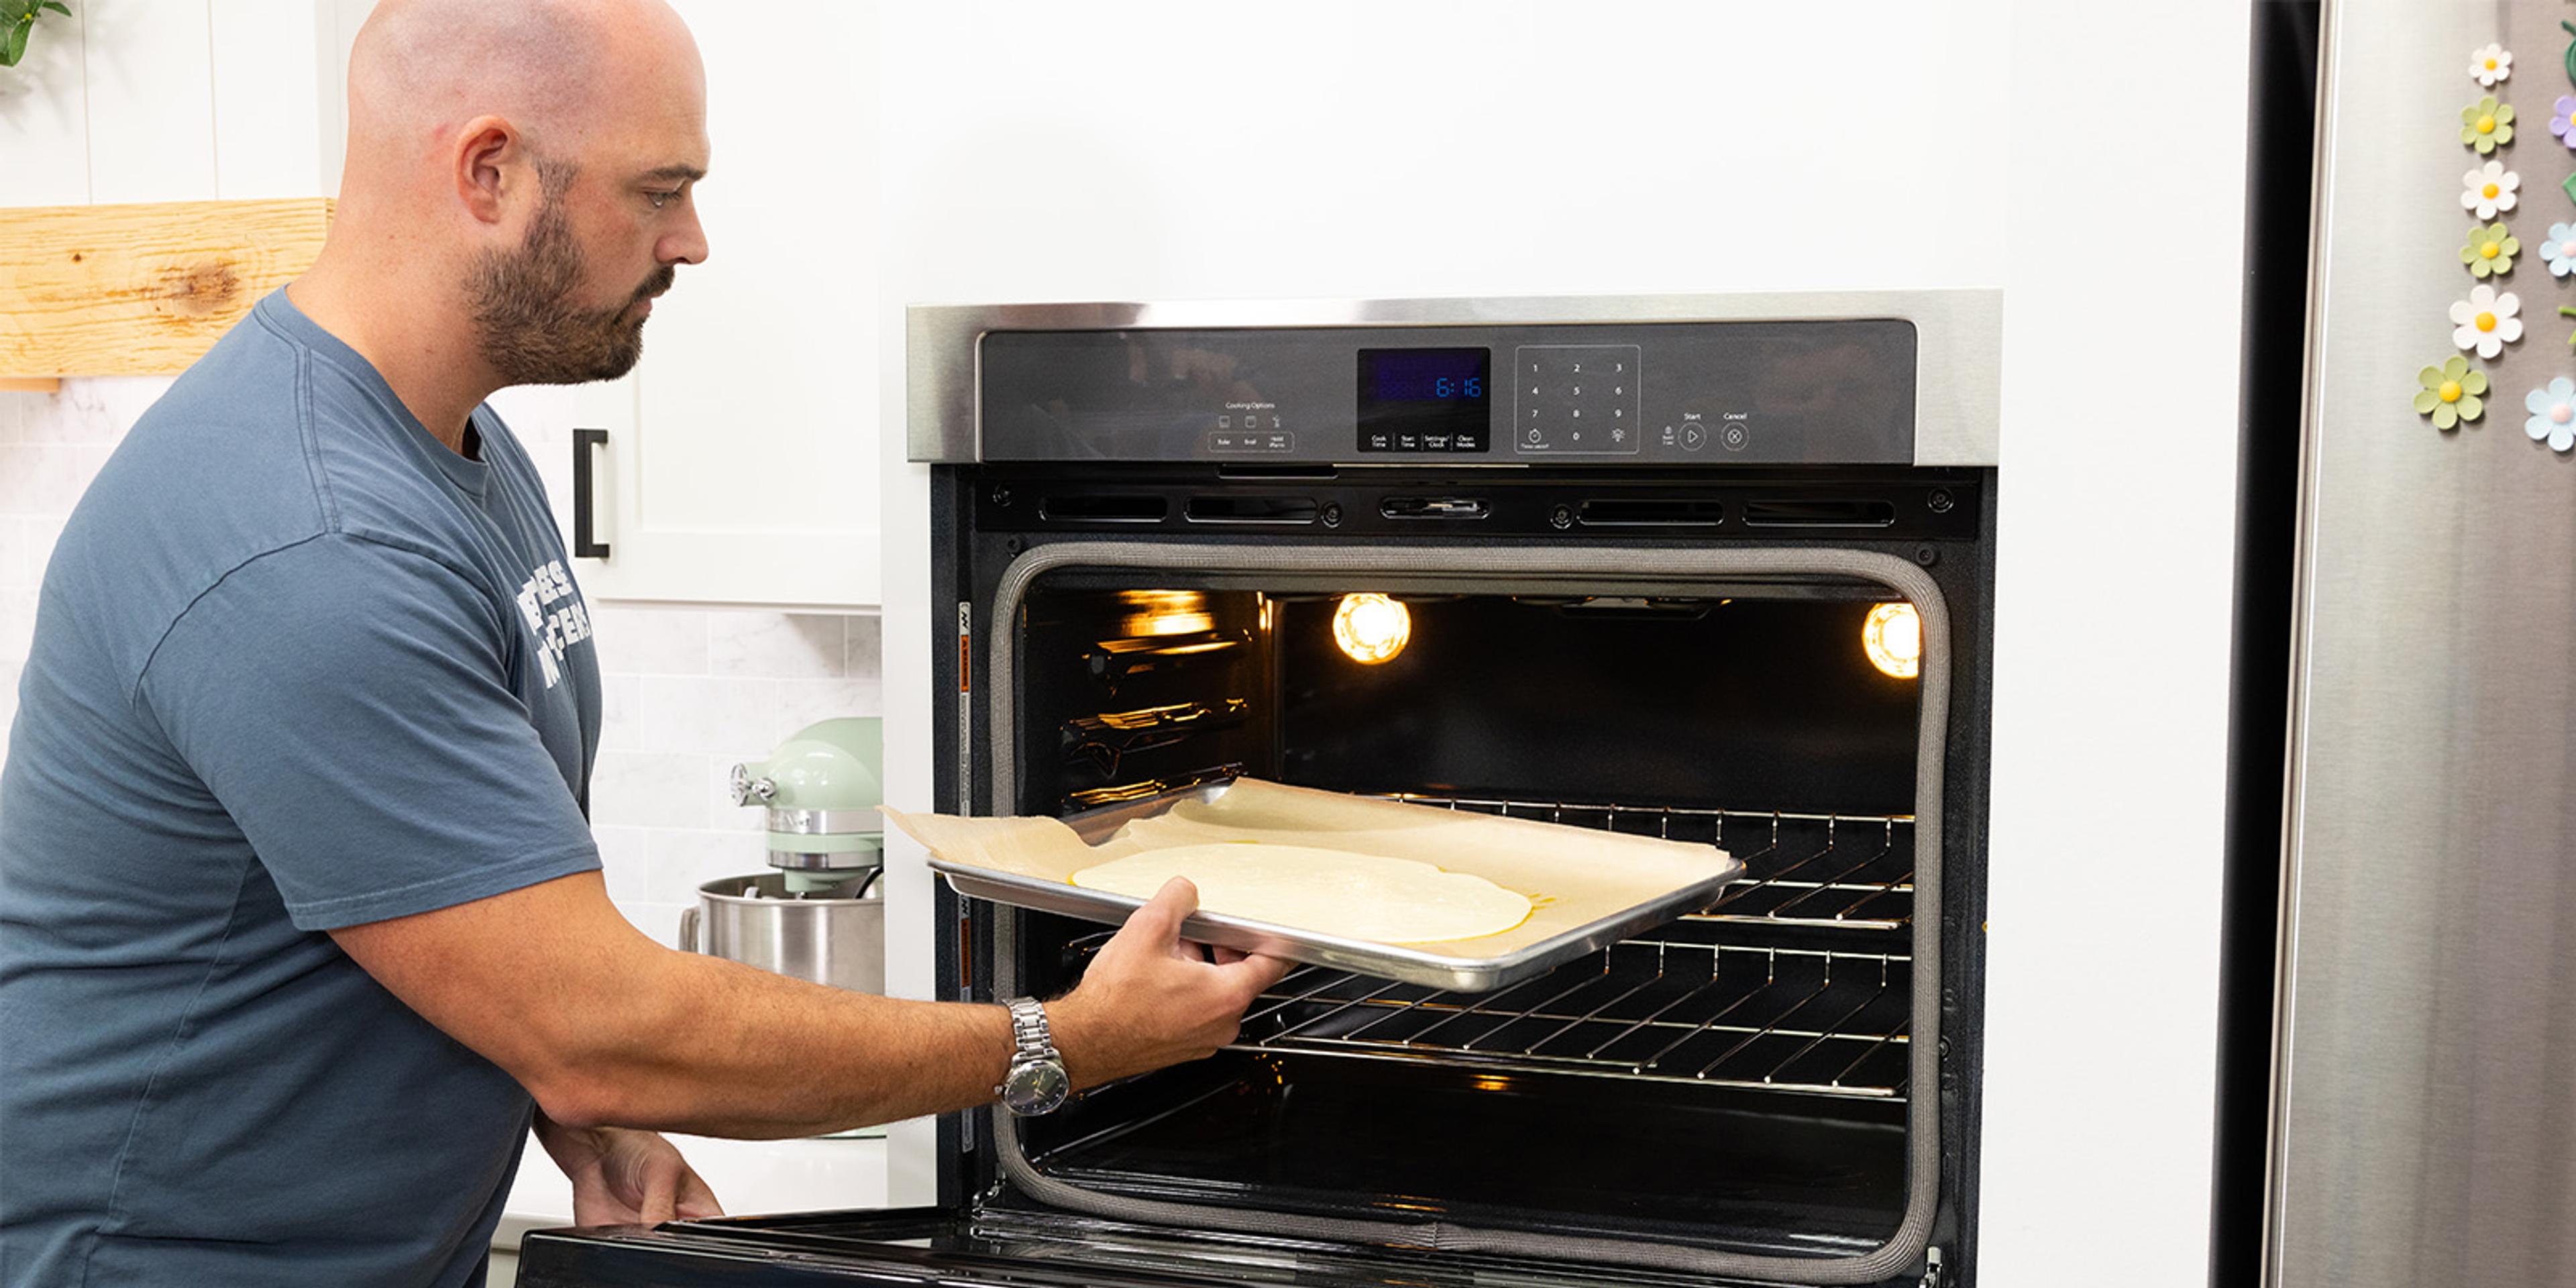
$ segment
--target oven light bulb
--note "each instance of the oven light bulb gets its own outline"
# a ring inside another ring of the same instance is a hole
[[[1919,674],[1921,655],[1921,627],[1918,611],[1909,604],[1889,603],[1875,606],[1865,618],[1862,634],[1863,647],[1871,663],[1885,675],[1902,679],[1916,678]]]
[[[1401,603],[1380,593],[1346,594],[1338,603],[1333,620],[1333,635],[1339,647],[1355,661],[1370,665],[1381,664],[1400,654],[1410,637],[1409,611]]]

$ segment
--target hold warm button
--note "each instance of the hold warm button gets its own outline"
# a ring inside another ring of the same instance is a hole
[[[1680,434],[1680,444],[1686,450],[1695,451],[1701,449],[1706,443],[1705,427],[1697,422],[1683,425]]]
[[[1750,437],[1748,426],[1738,423],[1730,423],[1720,431],[1720,441],[1728,451],[1742,451],[1748,446]]]

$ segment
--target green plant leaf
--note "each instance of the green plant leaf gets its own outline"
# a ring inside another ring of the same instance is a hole
[[[56,0],[42,0],[38,7],[44,9],[49,9],[66,16],[71,16],[71,10],[65,5]]]
[[[0,39],[0,67],[16,67],[24,53],[32,23],[28,20],[23,19],[11,28],[4,39]]]

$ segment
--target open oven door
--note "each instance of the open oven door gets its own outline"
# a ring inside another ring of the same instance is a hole
[[[1125,1224],[1048,1211],[1017,1211],[997,1203],[976,1211],[930,1208],[731,1218],[664,1225],[533,1232],[522,1242],[519,1288],[700,1285],[939,1285],[943,1288],[1033,1288],[1057,1285],[1144,1288],[1253,1283],[1309,1285],[1319,1288],[1382,1288],[1386,1285],[1562,1285],[1566,1288],[1683,1288],[1789,1288],[1778,1284],[1381,1245],[1365,1246]],[[1886,1288],[1920,1288],[1942,1282],[1937,1246],[1919,1272],[1888,1281]]]

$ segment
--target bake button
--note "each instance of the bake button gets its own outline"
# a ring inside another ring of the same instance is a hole
[[[1745,425],[1738,423],[1730,423],[1724,427],[1720,434],[1720,441],[1728,451],[1743,451],[1749,445],[1749,430]]]
[[[1697,423],[1688,423],[1681,427],[1680,439],[1681,445],[1685,450],[1696,451],[1705,446],[1706,436],[1704,425]]]

